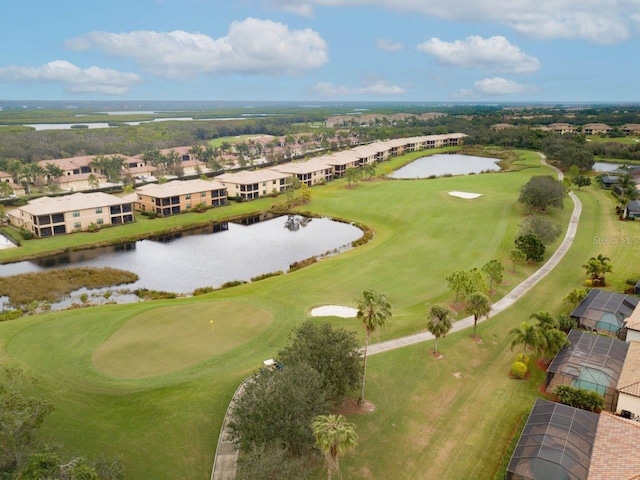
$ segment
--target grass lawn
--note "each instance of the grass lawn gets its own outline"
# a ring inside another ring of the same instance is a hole
[[[132,305],[112,305],[45,314],[0,324],[0,362],[20,365],[39,378],[38,393],[53,400],[57,408],[44,424],[43,433],[63,444],[66,451],[86,456],[120,453],[130,479],[209,479],[218,432],[229,400],[238,384],[283,346],[291,329],[307,318],[309,309],[326,303],[353,306],[363,290],[371,288],[386,293],[395,313],[392,323],[380,333],[380,340],[422,331],[428,303],[453,301],[443,279],[454,270],[478,267],[495,257],[507,266],[504,284],[491,296],[496,299],[530,274],[532,266],[512,271],[507,258],[525,210],[516,203],[519,189],[532,175],[552,173],[540,164],[538,154],[523,153],[522,162],[530,168],[515,172],[412,181],[368,181],[349,187],[344,179],[311,189],[312,199],[304,210],[360,222],[375,229],[375,238],[367,244],[293,273],[192,298],[156,301]],[[543,307],[556,313],[565,292],[585,279],[581,266],[588,257],[602,252],[612,257],[614,286],[633,274],[635,249],[617,244],[595,245],[594,235],[621,235],[640,225],[613,219],[613,200],[604,192],[590,187],[579,193],[585,205],[578,241],[562,264],[529,295],[499,317],[478,327],[484,343],[475,345],[465,333],[449,336],[438,344],[446,358],[435,361],[428,354],[428,343],[370,358],[368,397],[378,408],[373,415],[353,417],[362,439],[356,452],[344,461],[345,478],[491,478],[520,416],[531,406],[542,375],[536,371],[528,381],[516,382],[506,376],[514,355],[509,352],[507,330]],[[566,225],[572,206],[567,198],[565,210],[549,212],[549,216]],[[478,200],[465,200],[447,195],[452,190],[483,193]],[[360,331],[356,320],[330,319],[336,323]],[[211,317],[224,336],[211,338]],[[257,209],[274,199],[237,205]],[[408,161],[406,157],[392,160],[393,165]]]

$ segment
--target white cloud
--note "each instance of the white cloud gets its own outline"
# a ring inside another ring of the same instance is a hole
[[[456,21],[490,22],[503,24],[521,33],[538,38],[550,38],[581,39],[604,44],[618,43],[630,39],[632,35],[632,16],[640,12],[638,0],[452,0],[445,2],[438,0],[404,0],[400,2],[392,2],[388,0],[267,0],[270,5],[295,13],[298,10],[306,16],[312,16],[315,7],[343,7],[352,6],[379,7],[406,13],[416,13]]]
[[[473,89],[461,89],[458,93],[453,95],[456,97],[471,97],[498,96],[518,94],[532,94],[538,92],[537,86],[523,84],[500,77],[494,77],[488,78],[475,82]]]
[[[379,79],[372,79],[364,82],[364,86],[356,88],[351,88],[344,86],[339,86],[326,82],[322,82],[315,85],[313,89],[314,93],[323,97],[327,97],[371,95],[379,96],[398,95],[406,93],[406,90],[401,87],[392,84],[385,80]]]
[[[434,37],[427,41],[418,45],[418,49],[430,55],[434,56],[438,64],[448,66],[467,68],[482,68],[497,72],[522,74],[531,73],[540,68],[540,63],[537,59],[522,52],[519,47],[512,45],[504,36],[494,36],[486,39],[479,36],[470,36],[465,39],[452,42],[447,42]]]
[[[9,82],[37,82],[58,83],[64,86],[67,91],[75,93],[123,94],[128,92],[132,86],[141,82],[141,77],[133,73],[125,73],[110,69],[101,68],[94,66],[83,69],[65,60],[58,60],[36,67],[9,66],[0,67],[0,81]]]
[[[67,41],[66,47],[76,50],[96,49],[117,57],[134,59],[141,67],[157,76],[184,79],[206,73],[224,74],[229,73],[277,75],[282,74],[298,74],[306,70],[320,67],[328,61],[328,46],[318,33],[310,29],[290,30],[286,25],[268,20],[249,18],[242,21],[231,23],[226,36],[215,39],[205,34],[180,31],[165,32],[139,31],[124,33],[92,32]]]
[[[391,52],[395,52],[400,51],[404,49],[404,45],[398,42],[394,42],[388,39],[381,38],[377,40],[377,48],[384,51]]]

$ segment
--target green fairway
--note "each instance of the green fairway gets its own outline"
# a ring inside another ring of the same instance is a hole
[[[602,137],[598,135],[589,135],[585,137],[587,142],[606,143],[619,143],[627,145],[631,145],[640,142],[640,139],[634,136],[612,137],[614,138],[608,137]]]
[[[522,153],[522,171],[409,181],[365,180],[350,188],[344,179],[311,189],[312,200],[302,210],[358,222],[374,229],[375,237],[367,244],[295,272],[196,297],[128,305],[112,305],[45,314],[0,324],[0,361],[21,365],[39,379],[38,393],[51,399],[57,408],[43,426],[43,434],[63,444],[66,451],[82,455],[121,454],[130,479],[208,479],[218,434],[228,402],[239,383],[283,347],[292,328],[305,320],[311,307],[327,304],[353,306],[366,288],[385,292],[393,308],[393,321],[372,340],[393,338],[424,330],[427,304],[454,302],[444,278],[454,270],[480,267],[495,257],[505,264],[505,282],[490,295],[494,302],[536,269],[532,265],[513,270],[508,257],[526,210],[517,202],[520,187],[533,175],[552,174],[535,153]],[[345,478],[491,478],[517,420],[531,404],[541,377],[537,372],[528,381],[516,382],[505,377],[514,356],[509,352],[506,331],[541,308],[558,309],[563,295],[585,279],[581,266],[588,257],[602,252],[612,257],[614,283],[632,274],[634,248],[594,245],[593,235],[614,235],[639,227],[640,223],[610,221],[613,203],[603,191],[588,188],[579,193],[586,205],[578,241],[560,267],[524,299],[492,321],[478,327],[484,343],[471,343],[465,333],[448,336],[439,345],[446,358],[434,361],[427,353],[428,344],[371,357],[368,393],[378,410],[373,415],[354,418],[361,436],[360,446],[345,462]],[[566,226],[572,207],[567,198],[565,209],[547,215]],[[467,200],[447,195],[451,190],[483,194],[479,199]],[[362,333],[356,319],[334,319],[330,321]],[[378,170],[408,161],[407,156],[383,163]],[[239,206],[268,206],[274,199]],[[194,251],[193,262],[204,253]]]
[[[263,332],[271,321],[271,316],[267,311],[233,302],[223,303],[200,303],[183,307],[175,306],[159,308],[144,312],[130,319],[93,353],[93,362],[97,369],[106,374],[119,378],[143,378],[177,371],[234,348]]]

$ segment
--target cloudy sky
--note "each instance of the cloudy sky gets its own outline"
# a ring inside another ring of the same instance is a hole
[[[0,36],[0,99],[18,100],[109,99],[163,100],[422,101],[529,101],[552,102],[640,101],[640,0],[158,0],[0,0],[3,21]]]

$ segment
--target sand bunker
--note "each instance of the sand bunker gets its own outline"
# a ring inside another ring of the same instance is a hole
[[[344,318],[353,318],[357,316],[357,309],[350,307],[341,306],[333,305],[324,305],[326,306],[317,307],[311,310],[310,314],[315,317],[324,316],[334,316]]]
[[[449,195],[465,199],[474,199],[482,196],[483,194],[464,192],[456,191],[452,191],[447,193],[449,194]]]

